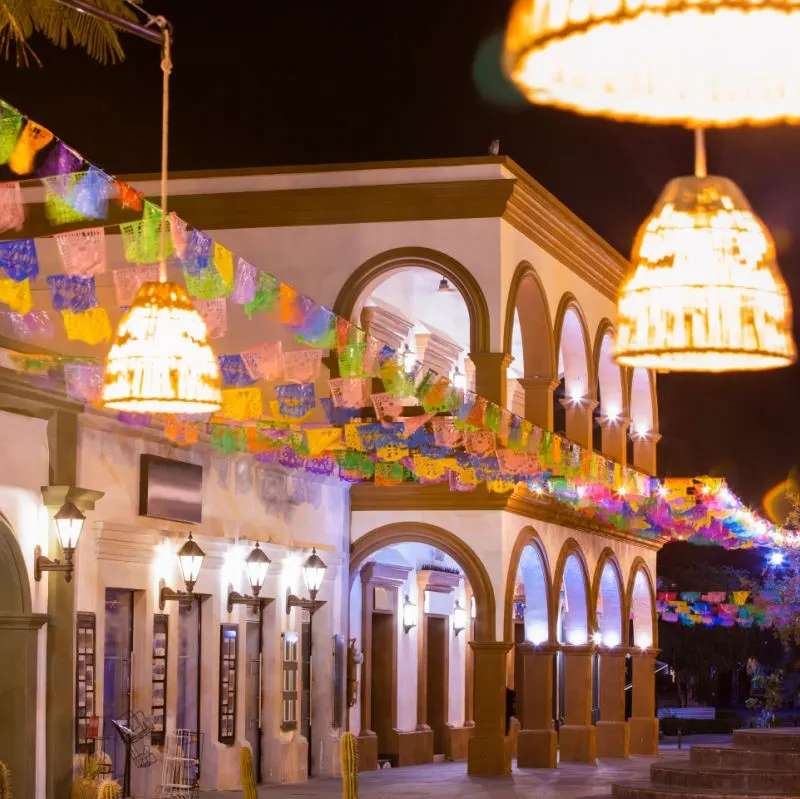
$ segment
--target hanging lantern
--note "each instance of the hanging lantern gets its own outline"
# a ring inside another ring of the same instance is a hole
[[[221,405],[220,373],[217,360],[209,343],[206,325],[181,285],[169,282],[145,283],[121,320],[107,359],[102,399],[105,407],[120,411],[140,413],[183,414],[206,414],[219,409]]]
[[[594,115],[653,123],[679,123],[704,126],[795,121],[800,117],[800,81],[797,76],[797,42],[800,38],[800,2],[791,0],[766,3],[759,0],[724,0],[701,4],[684,0],[652,0],[646,3],[609,0],[603,3],[587,3],[582,0],[516,0],[506,34],[506,67],[511,77],[531,101]]]
[[[769,369],[791,365],[797,357],[792,332],[792,303],[777,264],[774,242],[765,226],[752,210],[739,188],[729,179],[706,175],[702,131],[697,131],[696,176],[673,179],[667,184],[648,219],[640,227],[633,250],[631,270],[619,290],[615,361],[621,365],[668,371],[720,372]]]

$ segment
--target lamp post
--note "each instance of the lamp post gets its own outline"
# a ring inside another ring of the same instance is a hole
[[[41,580],[43,571],[57,571],[64,572],[66,582],[71,582],[74,567],[73,560],[74,554],[85,520],[85,516],[73,503],[68,501],[54,515],[57,535],[64,557],[64,562],[57,560],[51,559],[42,554],[41,546],[36,545],[34,552],[34,577],[37,582]]]
[[[190,533],[188,538],[177,554],[179,565],[186,589],[186,591],[176,591],[166,586],[163,577],[159,582],[159,608],[163,611],[167,601],[186,601],[191,602],[195,585],[198,578],[205,557],[205,553],[195,541]]]
[[[287,599],[286,610],[287,616],[295,606],[308,609],[312,615],[326,602],[317,600],[316,596],[322,584],[327,567],[323,560],[318,556],[314,548],[302,567],[304,579],[310,599],[303,599],[289,592]]]
[[[260,614],[262,608],[267,604],[273,601],[273,598],[261,598],[260,593],[266,578],[271,561],[261,548],[257,542],[245,561],[245,565],[251,590],[252,596],[243,595],[233,590],[233,586],[229,583],[227,607],[228,613],[232,613],[234,605],[245,605],[254,608]]]

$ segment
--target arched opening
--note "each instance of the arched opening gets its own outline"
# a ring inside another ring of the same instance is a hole
[[[489,317],[488,306],[479,284],[462,264],[443,253],[425,248],[411,247],[396,249],[379,254],[360,266],[345,283],[334,304],[334,312],[360,326],[386,346],[404,353],[410,369],[418,360],[424,367],[453,380],[456,385],[467,387],[474,385],[474,369],[468,353],[489,351]]]
[[[614,649],[624,643],[625,637],[623,630],[624,604],[624,592],[621,571],[618,563],[612,551],[607,549],[601,555],[595,571],[593,589],[595,631],[593,635],[593,641],[602,651]],[[597,652],[593,657],[592,672],[593,722],[601,721],[601,700],[600,695],[602,659]]]
[[[455,535],[433,525],[412,523],[387,525],[355,541],[351,552],[349,637],[364,654],[357,700],[350,713],[350,728],[359,733],[363,768],[376,768],[381,760],[399,766],[431,762],[439,753],[453,760],[466,759],[469,738],[472,734],[473,666],[470,640],[493,641],[495,602],[489,578],[475,553]]]
[[[617,450],[616,444],[620,430],[619,425],[625,411],[623,371],[613,360],[613,348],[614,332],[610,323],[606,320],[600,325],[595,345],[595,364],[597,396],[597,404],[594,410],[593,431],[593,448],[619,460],[623,452]]]
[[[14,655],[5,658],[0,673],[0,703],[4,720],[0,727],[0,750],[3,760],[13,775],[15,795],[34,796],[36,759],[30,755],[36,750],[37,686],[37,631],[46,621],[46,616],[32,613],[30,585],[24,559],[18,543],[8,523],[0,515],[0,652]]]
[[[559,385],[554,398],[553,414],[556,421],[556,432],[562,432],[558,426],[563,426],[563,433],[576,442],[584,446],[592,446],[590,402],[594,399],[595,387],[592,380],[591,355],[587,326],[579,305],[572,295],[566,294],[562,299],[556,319],[555,338],[556,342]]]
[[[630,410],[630,421],[628,441],[628,462],[647,471],[654,471],[644,450],[648,448],[642,444],[651,446],[649,440],[657,430],[656,406],[652,374],[646,370],[639,368],[633,370],[631,377],[629,406]]]
[[[541,402],[536,401],[541,393],[549,403],[550,390],[548,381],[556,377],[556,362],[553,326],[545,291],[540,279],[531,264],[522,261],[518,266],[512,279],[507,300],[504,333],[504,351],[510,353],[513,359],[507,371],[508,381],[507,393],[509,410],[526,417],[526,390],[536,395],[527,404],[527,416],[534,422],[544,427],[548,427],[549,408]],[[537,380],[541,385],[525,387],[519,380]]]
[[[655,606],[652,586],[648,572],[644,566],[639,566],[635,572],[629,590],[630,614],[632,634],[630,640],[630,645],[642,649],[648,649],[656,644],[655,623]]]

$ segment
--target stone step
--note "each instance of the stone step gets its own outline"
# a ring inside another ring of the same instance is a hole
[[[722,791],[729,795],[769,793],[800,796],[800,772],[776,771],[761,769],[700,768],[694,764],[683,761],[652,764],[651,769],[651,780],[655,785],[692,789],[700,791],[709,790]]]
[[[739,730],[734,731],[734,746],[749,750],[786,751],[800,752],[800,729],[796,728],[774,729]]]
[[[759,769],[777,771],[795,771],[800,772],[800,752],[784,751],[752,750],[726,745],[699,744],[691,746],[690,755],[690,762],[694,765],[702,768],[749,769]]]
[[[733,792],[729,790],[687,788],[675,786],[658,785],[646,780],[637,780],[612,785],[612,799],[788,799],[787,794],[782,794],[778,792],[769,793],[759,792]]]

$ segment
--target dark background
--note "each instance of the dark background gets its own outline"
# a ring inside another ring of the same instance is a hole
[[[214,4],[205,0],[148,0],[148,11],[165,15],[175,27],[171,151],[171,169],[196,169],[476,155],[486,154],[491,139],[500,138],[500,148],[627,256],[637,227],[669,178],[692,172],[692,134],[684,130],[613,123],[527,105],[503,80],[499,68],[499,39],[509,8],[509,0],[408,0],[399,4],[384,1],[253,0]],[[795,367],[774,372],[723,376],[658,376],[661,429],[660,473],[676,475],[723,474],[746,501],[757,504],[765,490],[785,478],[794,461],[799,434],[793,421],[800,370]],[[102,68],[78,50],[62,52],[36,42],[44,68],[15,69],[11,63],[2,65],[2,96],[108,171],[117,174],[157,170],[159,157],[160,95],[159,53],[154,45],[126,36],[127,62]],[[777,239],[781,267],[794,297],[800,296],[796,185],[800,171],[800,133],[790,127],[712,131],[707,136],[710,172],[723,174],[737,182]]]

